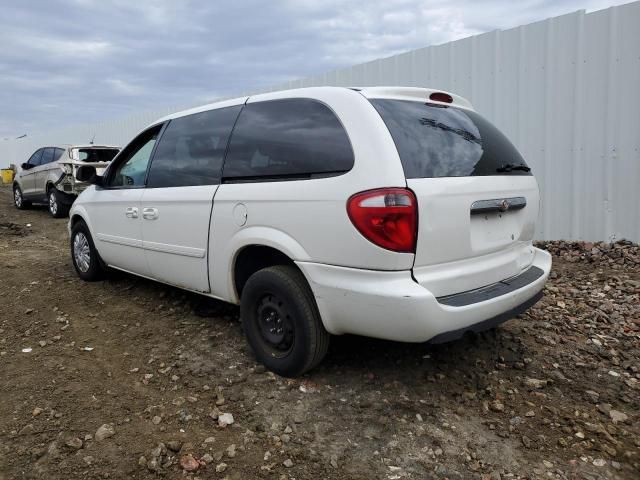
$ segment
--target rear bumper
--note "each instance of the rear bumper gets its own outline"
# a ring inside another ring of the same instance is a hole
[[[73,175],[63,173],[60,178],[55,184],[56,189],[63,194],[66,195],[66,203],[72,204],[75,199],[89,184],[82,182],[77,181]]]
[[[332,334],[343,334],[347,333],[405,342],[439,342],[448,341],[459,337],[469,330],[479,331],[499,324],[526,310],[538,300],[551,268],[551,256],[545,251],[534,249],[533,263],[528,267],[541,270],[543,274],[526,276],[526,280],[513,281],[510,289],[502,286],[519,277],[474,291],[454,296],[437,298],[431,292],[414,281],[410,271],[386,272],[347,268],[302,262],[297,262],[307,278],[315,296],[325,328]],[[457,302],[446,301],[453,297],[459,297]],[[460,306],[454,306],[446,303],[453,303]]]

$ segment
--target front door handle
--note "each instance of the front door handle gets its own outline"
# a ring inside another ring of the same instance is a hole
[[[144,207],[143,210],[142,214],[144,219],[150,220],[154,220],[158,218],[159,214],[159,213],[157,208],[149,207]]]
[[[138,218],[138,208],[134,207],[127,207],[126,210],[126,214],[125,212],[126,217],[131,218]]]

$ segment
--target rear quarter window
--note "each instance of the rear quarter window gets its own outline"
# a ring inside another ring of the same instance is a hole
[[[348,136],[340,121],[329,107],[320,102],[309,99],[285,99],[261,102],[250,103],[245,106],[239,116],[230,141],[229,148],[224,167],[223,178],[227,180],[268,180],[308,178],[315,175],[322,176],[339,174],[350,170],[354,163],[354,156]]]
[[[488,121],[475,112],[454,107],[429,104],[413,101],[382,99],[372,99],[371,102],[381,116],[390,132],[397,149],[407,178],[423,178],[500,175],[527,175],[531,174],[523,158],[507,137]]]

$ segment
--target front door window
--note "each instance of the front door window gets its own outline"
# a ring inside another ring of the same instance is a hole
[[[142,134],[136,139],[123,151],[114,173],[110,177],[108,181],[108,186],[116,188],[132,188],[143,187],[146,179],[147,169],[156,141],[160,129],[160,125]]]

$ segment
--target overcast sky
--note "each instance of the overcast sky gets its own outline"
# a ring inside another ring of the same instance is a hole
[[[626,2],[622,0],[356,0],[201,0],[3,0],[0,4],[0,138],[38,132],[51,128],[123,116],[131,112],[167,106],[207,102],[221,96],[227,96],[425,46],[437,44],[496,29],[503,29],[582,9],[591,11]]]

